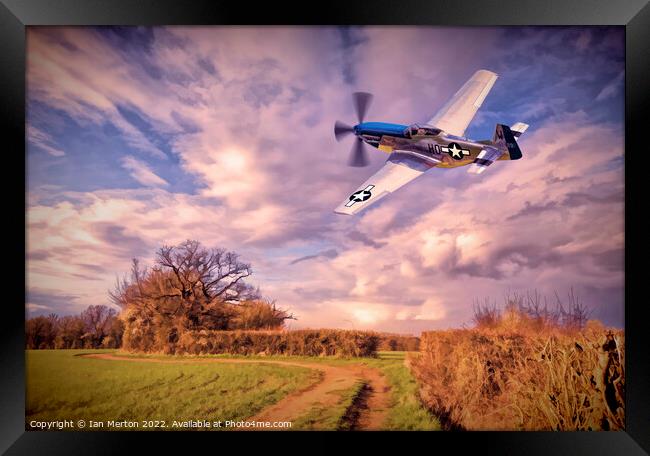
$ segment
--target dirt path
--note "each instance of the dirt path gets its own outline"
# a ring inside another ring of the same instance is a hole
[[[295,421],[315,407],[327,408],[336,405],[340,398],[340,391],[351,387],[358,381],[363,380],[367,385],[360,397],[355,401],[352,428],[356,430],[381,430],[387,416],[390,400],[389,385],[383,374],[377,369],[360,364],[341,365],[337,366],[318,363],[295,361],[248,359],[232,359],[204,358],[175,360],[174,359],[138,358],[109,354],[84,354],[83,357],[140,362],[167,363],[257,363],[304,367],[322,372],[321,379],[306,388],[289,394],[275,404],[271,405],[249,419],[256,421]]]

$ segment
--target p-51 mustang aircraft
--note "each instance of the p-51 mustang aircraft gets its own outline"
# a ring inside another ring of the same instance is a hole
[[[433,167],[448,168],[471,165],[467,172],[480,174],[496,160],[517,160],[523,157],[516,140],[529,126],[519,122],[510,127],[497,123],[493,139],[476,141],[464,137],[464,132],[496,81],[498,74],[485,70],[479,70],[464,84],[438,113],[424,125],[414,124],[409,126],[389,123],[363,121],[372,97],[369,93],[358,92],[353,94],[359,124],[351,126],[339,121],[335,123],[334,131],[337,142],[350,133],[356,136],[349,163],[352,167],[368,165],[364,144],[368,144],[390,154],[384,166],[365,182],[334,210],[338,213],[353,215],[401,187]]]

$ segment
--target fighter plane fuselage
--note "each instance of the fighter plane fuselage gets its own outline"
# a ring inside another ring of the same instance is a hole
[[[415,156],[434,167],[450,168],[468,165],[474,162],[485,146],[492,142],[487,140],[479,142],[465,138],[450,135],[439,129],[430,126],[412,125],[411,126],[379,122],[365,122],[354,126],[354,133],[366,143],[387,153],[399,152],[405,154]]]

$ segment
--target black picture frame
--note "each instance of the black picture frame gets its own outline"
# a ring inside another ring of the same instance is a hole
[[[643,217],[645,206],[644,185],[648,179],[634,179],[633,174],[649,167],[642,155],[650,153],[643,141],[648,116],[650,67],[650,6],[647,0],[544,0],[443,0],[437,1],[411,0],[396,2],[381,0],[371,2],[331,1],[322,4],[262,2],[245,4],[233,1],[117,0],[0,0],[0,87],[5,143],[11,146],[5,150],[5,194],[15,198],[3,202],[6,220],[18,220],[15,232],[5,246],[5,251],[18,258],[25,252],[24,212],[27,200],[19,198],[16,182],[20,182],[20,169],[26,166],[18,151],[25,147],[25,27],[31,25],[170,25],[193,24],[410,25],[498,26],[511,25],[625,25],[626,44],[625,175],[626,182],[625,217],[626,258],[625,315],[626,346],[626,432],[527,432],[411,433],[407,436],[400,432],[381,434],[404,442],[410,448],[438,448],[444,444],[454,445],[454,453],[473,445],[488,453],[505,454],[646,454],[650,449],[650,408],[648,356],[645,350],[646,298],[633,292],[641,283],[644,266],[632,264],[648,241],[639,234],[648,226]],[[172,443],[181,433],[133,433],[25,432],[24,307],[18,302],[24,293],[25,271],[15,267],[6,275],[11,293],[5,293],[3,328],[0,337],[0,451],[10,454],[112,454],[130,449],[133,440],[146,440],[148,444],[174,449]],[[193,444],[218,442],[222,452],[224,440],[246,439],[247,444],[272,438],[284,447],[297,433],[260,433],[254,434],[226,433],[192,433]],[[340,438],[309,433],[310,445],[322,448],[337,444]],[[357,433],[354,437],[368,442],[377,440],[377,433]],[[24,198],[26,194],[26,178],[23,172]],[[180,452],[188,449],[186,444],[178,447]]]

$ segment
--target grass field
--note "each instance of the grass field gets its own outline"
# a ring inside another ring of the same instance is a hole
[[[382,352],[378,358],[351,359],[277,356],[260,358],[217,355],[198,356],[120,355],[148,359],[196,361],[198,363],[162,363],[93,359],[76,356],[89,350],[27,350],[27,400],[26,421],[36,420],[79,419],[100,421],[117,420],[166,420],[168,424],[174,421],[198,419],[236,421],[249,418],[293,391],[300,390],[318,381],[320,371],[296,366],[282,366],[262,363],[240,364],[200,363],[202,358],[225,358],[294,361],[340,366],[364,364],[383,372],[390,386],[390,404],[384,428],[395,430],[438,430],[440,424],[421,406],[417,396],[417,386],[404,362],[405,352]],[[353,387],[339,391],[336,405],[323,410],[315,406],[294,422],[292,429],[346,429],[345,415],[364,385],[357,382]],[[92,350],[93,353],[120,353],[113,350]]]
[[[365,361],[369,364],[380,368],[387,377],[392,389],[393,404],[388,415],[387,428],[394,430],[440,430],[440,424],[437,418],[432,417],[430,413],[424,409],[418,398],[418,386],[410,371],[404,364],[405,352],[379,352],[379,359]]]
[[[288,393],[315,381],[318,373],[305,368],[267,365],[179,364],[138,363],[127,361],[110,361],[74,356],[89,350],[38,350],[26,352],[26,393],[27,397],[26,420],[76,420],[80,419],[100,421],[117,420],[163,420],[167,422],[202,419],[211,420],[241,420],[253,415],[264,407],[277,401]],[[100,353],[109,353],[115,350],[95,350]]]
[[[387,377],[391,387],[392,405],[389,412],[386,424],[386,430],[440,430],[440,424],[438,419],[432,416],[421,404],[418,398],[418,386],[409,369],[405,366],[404,362],[407,352],[392,351],[378,352],[378,358],[363,358],[349,359],[324,357],[272,356],[266,357],[223,355],[200,355],[191,358],[218,358],[267,359],[308,361],[312,363],[322,363],[333,365],[357,364],[362,363],[380,370]],[[135,357],[155,358],[164,359],[169,357],[162,355],[128,355]],[[325,416],[322,420],[330,423],[334,421]],[[350,391],[346,391],[349,397]]]

